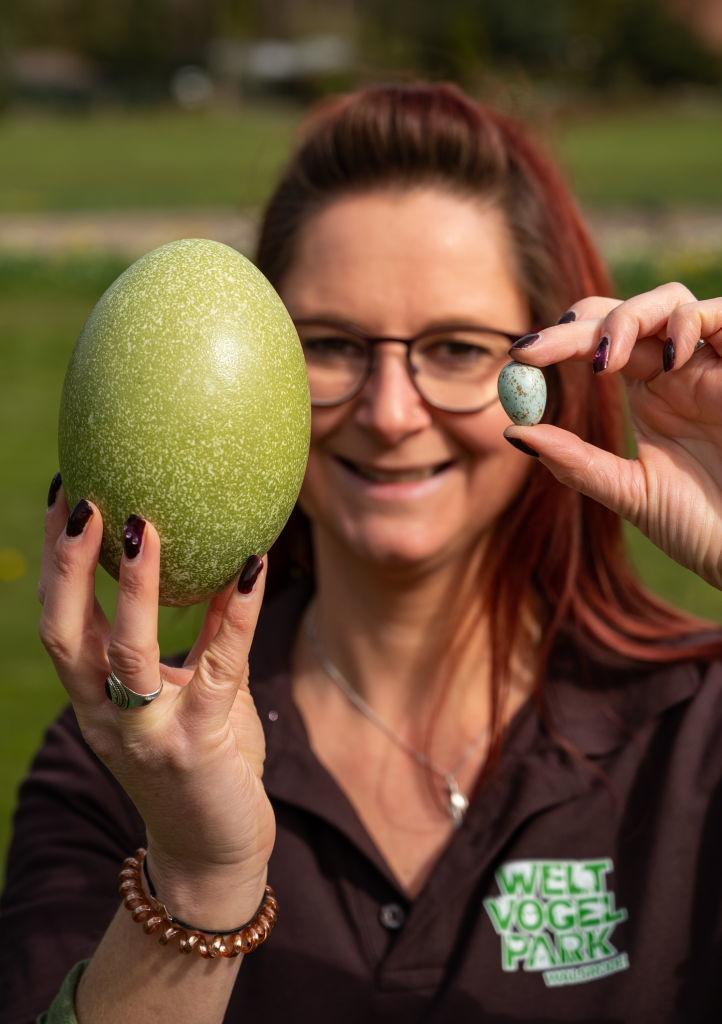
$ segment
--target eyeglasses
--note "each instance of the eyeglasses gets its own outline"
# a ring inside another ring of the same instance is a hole
[[[300,319],[294,321],[303,348],[308,374],[311,402],[315,406],[335,406],[350,400],[360,392],[373,372],[375,346],[386,341],[406,345],[406,363],[409,376],[418,393],[426,403],[440,410],[452,412],[478,412],[497,399],[497,375],[508,358],[508,348],[519,335],[485,327],[461,325],[429,329],[412,337],[370,336],[355,327],[322,320]]]

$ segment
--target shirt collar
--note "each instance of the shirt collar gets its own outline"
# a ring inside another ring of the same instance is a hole
[[[621,747],[643,723],[656,718],[667,710],[690,699],[700,684],[699,668],[692,660],[660,664],[628,659],[609,652],[591,651],[585,643],[574,643],[569,636],[563,636],[551,658],[544,694],[545,718],[551,731],[556,732],[581,753],[590,757],[601,756]]]

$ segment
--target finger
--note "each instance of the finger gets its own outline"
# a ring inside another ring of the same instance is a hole
[[[137,516],[131,516],[123,526],[123,552],[121,562],[114,623],[111,632],[107,651],[110,668],[126,686],[138,693],[148,694],[156,691],[160,684],[159,650],[157,633],[160,555],[160,540],[152,524]],[[100,700],[104,696],[103,687],[99,685],[98,694]]]
[[[599,343],[603,318],[586,317],[544,329],[520,339],[511,346],[509,354],[514,360],[541,367],[564,361],[590,361]]]
[[[612,350],[611,338],[604,318],[587,317],[545,329],[522,339],[511,348],[509,353],[514,360],[536,366],[543,367],[563,362],[589,363],[591,371],[598,373],[609,369]],[[614,342],[615,368],[624,370],[625,375],[634,379],[650,380],[662,371],[662,346],[659,339],[636,340],[630,335],[624,345]]]
[[[600,369],[614,372],[626,367],[631,375],[639,379],[649,379],[659,373],[663,363],[663,345],[669,335],[668,320],[678,306],[696,301],[695,296],[683,285],[675,282],[663,285],[650,291],[630,298],[613,309],[602,321],[600,343],[607,338],[607,349],[606,364]],[[656,339],[659,344],[641,346],[636,344],[641,339]],[[629,359],[634,349],[634,363]]]
[[[41,560],[41,568],[37,591],[39,602],[44,603],[48,575],[51,571],[54,558],[55,547],[58,539],[65,527],[69,511],[59,473],[57,473],[51,482],[48,497],[48,505],[45,517],[45,526]]]
[[[596,327],[613,308],[620,304],[620,300],[597,296],[583,298],[574,303],[559,319],[553,327],[538,330],[519,339],[511,346],[509,354],[516,359],[542,366],[564,359],[588,359],[590,351],[594,351],[598,343],[599,333]],[[555,328],[564,328],[560,332]],[[570,329],[570,325],[578,329]]]
[[[107,620],[95,598],[95,574],[102,537],[102,521],[98,508],[82,498],[70,513],[65,527],[57,537],[52,552],[48,553],[44,585],[44,601],[40,624],[40,637],[54,662],[59,675],[72,699],[85,700],[92,695],[92,683],[106,664],[105,647],[108,628]]]
[[[701,339],[714,348],[718,353],[722,355],[722,297],[679,305],[670,315],[667,325],[668,337],[666,343],[668,370],[678,369],[686,363],[698,348]]]
[[[236,586],[235,581],[209,601],[199,635],[184,662],[184,667],[195,667],[203,651],[216,635],[222,619],[224,610],[231,594]]]
[[[649,381],[662,372],[664,361],[664,345],[668,336],[667,322],[676,307],[694,298],[691,292],[679,283],[665,285],[622,302],[612,302],[612,307],[602,317],[590,315],[602,311],[604,301],[597,298],[580,300],[574,308],[580,314],[575,320],[539,332],[531,342],[522,338],[520,348],[512,347],[510,354],[517,360],[543,367],[562,360],[589,361],[595,373],[621,371],[630,378]]]
[[[576,301],[558,321],[556,325],[563,325],[583,319],[600,319],[604,317],[615,307],[620,304],[621,300],[609,297],[589,296]]]
[[[536,455],[560,482],[599,502],[630,521],[634,521],[639,505],[640,474],[637,461],[622,458],[583,441],[572,433],[551,425],[539,425],[534,427],[510,427],[505,430],[505,437],[520,441]]]
[[[239,583],[230,594],[216,635],[201,655],[193,677],[181,695],[182,708],[187,714],[189,722],[204,728],[222,725],[226,721],[239,687],[244,680],[252,639],[261,605],[265,581],[265,561],[255,556],[250,557],[240,575]]]

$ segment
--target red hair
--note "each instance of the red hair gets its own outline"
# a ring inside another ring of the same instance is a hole
[[[296,150],[264,213],[259,239],[256,263],[278,288],[293,259],[298,236],[307,220],[337,196],[394,186],[435,184],[446,190],[494,202],[506,215],[514,243],[517,280],[528,298],[533,323],[552,324],[581,296],[612,294],[608,274],[589,237],[570,192],[551,162],[512,120],[472,100],[450,83],[373,87],[323,103],[306,121]],[[500,744],[505,686],[511,675],[511,657],[523,635],[522,611],[532,598],[541,611],[543,640],[537,684],[540,705],[546,660],[560,629],[577,638],[581,648],[592,646],[634,660],[653,662],[720,655],[722,644],[707,624],[668,606],[645,590],[627,562],[619,517],[597,503],[558,483],[543,466],[536,464],[520,494],[496,524],[485,566],[484,585],[491,623],[494,749]],[[564,362],[552,374],[548,419],[603,449],[624,453],[624,423],[620,380],[614,376],[594,376],[588,366]],[[298,509],[270,559],[271,573],[286,575],[290,562],[311,573],[308,530]]]

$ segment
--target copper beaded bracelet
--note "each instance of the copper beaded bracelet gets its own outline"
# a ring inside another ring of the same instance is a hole
[[[228,932],[211,933],[183,925],[170,915],[165,906],[152,895],[148,896],[143,890],[141,874],[147,851],[140,847],[134,855],[124,860],[119,876],[119,891],[123,899],[123,904],[131,913],[133,920],[141,924],[147,935],[160,932],[158,940],[164,946],[177,937],[179,953],[191,953],[195,949],[204,959],[232,958],[252,951],[268,938],[277,921],[278,906],[271,886],[266,886],[261,904],[253,919],[239,928]]]

